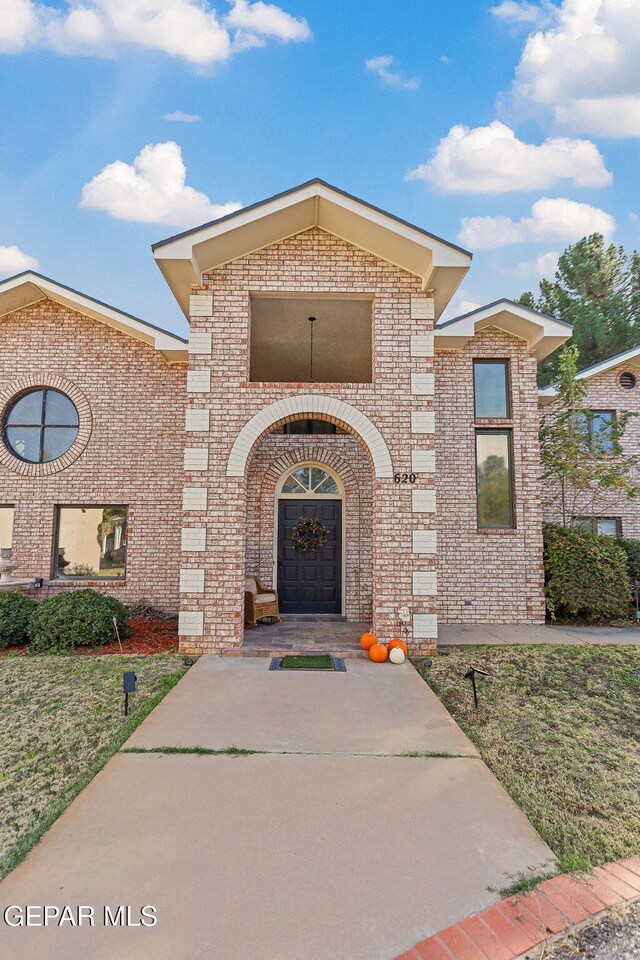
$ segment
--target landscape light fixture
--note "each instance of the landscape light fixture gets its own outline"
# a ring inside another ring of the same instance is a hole
[[[479,705],[476,684],[476,673],[485,676],[491,676],[488,672],[479,668],[471,667],[464,676],[465,679],[471,679],[475,706],[476,710]]]
[[[112,619],[118,643],[119,644],[120,654],[124,653],[123,652],[121,640],[118,627],[117,618],[116,616],[113,616]]]
[[[135,693],[136,685],[136,674],[132,671],[125,671],[123,675],[124,705],[124,710],[125,716],[128,716],[129,694]]]

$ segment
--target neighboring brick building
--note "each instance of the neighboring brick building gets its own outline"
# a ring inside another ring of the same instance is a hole
[[[606,429],[607,420],[626,412],[633,414],[628,420],[622,444],[624,453],[640,457],[640,346],[621,353],[579,372],[576,379],[583,381],[587,387],[584,405],[597,415],[596,428]],[[577,508],[580,521],[600,533],[640,539],[640,510],[637,500],[611,494],[604,497],[593,505],[593,511],[581,508],[579,500]],[[562,523],[562,508],[558,493],[549,483],[543,491],[543,504],[544,520]],[[539,391],[540,410],[542,417],[547,410],[552,409],[555,392],[553,385]],[[565,517],[566,523],[574,522],[577,518]]]
[[[414,653],[434,651],[438,622],[543,621],[542,566],[536,363],[569,337],[570,327],[505,300],[445,323],[437,322],[470,266],[471,254],[318,181],[313,182],[156,245],[154,256],[190,323],[189,352],[182,341],[32,274],[0,283],[3,446],[0,455],[0,547],[14,515],[12,542],[20,576],[43,576],[48,590],[93,582],[129,600],[143,598],[166,608],[176,607],[180,592],[180,635],[184,651],[215,651],[242,643],[245,575],[279,588],[283,612],[343,615],[349,620],[370,621],[381,638],[390,639],[402,626]],[[295,553],[289,535],[299,513],[323,520],[330,540],[318,554]]]

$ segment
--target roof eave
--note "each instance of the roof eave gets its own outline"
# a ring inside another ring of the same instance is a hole
[[[489,327],[494,327],[525,341],[538,361],[542,360],[570,338],[572,329],[570,325],[508,300],[503,299],[438,325],[434,328],[435,344],[438,349],[458,350],[480,332]]]
[[[202,283],[203,274],[241,257],[315,227],[323,230],[419,277],[424,290],[434,288],[436,316],[440,315],[470,267],[470,253],[321,181],[316,180],[153,246],[153,251],[158,265],[183,310],[188,313],[189,286]]]
[[[0,318],[45,299],[53,301],[110,327],[159,351],[171,362],[184,362],[188,360],[187,343],[184,339],[99,301],[33,271],[27,271],[0,282]]]

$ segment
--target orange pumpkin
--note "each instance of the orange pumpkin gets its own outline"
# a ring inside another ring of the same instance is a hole
[[[387,658],[388,654],[388,650],[386,645],[380,642],[377,642],[370,647],[369,652],[370,659],[375,662],[384,662]]]
[[[360,642],[361,648],[368,651],[372,646],[378,642],[378,638],[374,633],[366,632],[361,635]]]
[[[402,640],[397,639],[393,639],[388,643],[388,648],[389,652],[395,648],[400,648],[404,652],[405,656],[408,656],[408,647],[406,642]]]

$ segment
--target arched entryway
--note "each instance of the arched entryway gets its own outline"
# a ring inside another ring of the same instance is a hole
[[[299,463],[283,473],[276,487],[274,529],[274,582],[277,586],[281,614],[343,615],[344,611],[344,571],[345,539],[344,512],[344,487],[338,475],[320,463],[311,461]],[[293,542],[294,531],[304,519],[314,521],[322,527],[326,540],[320,549],[314,550],[300,550]]]

